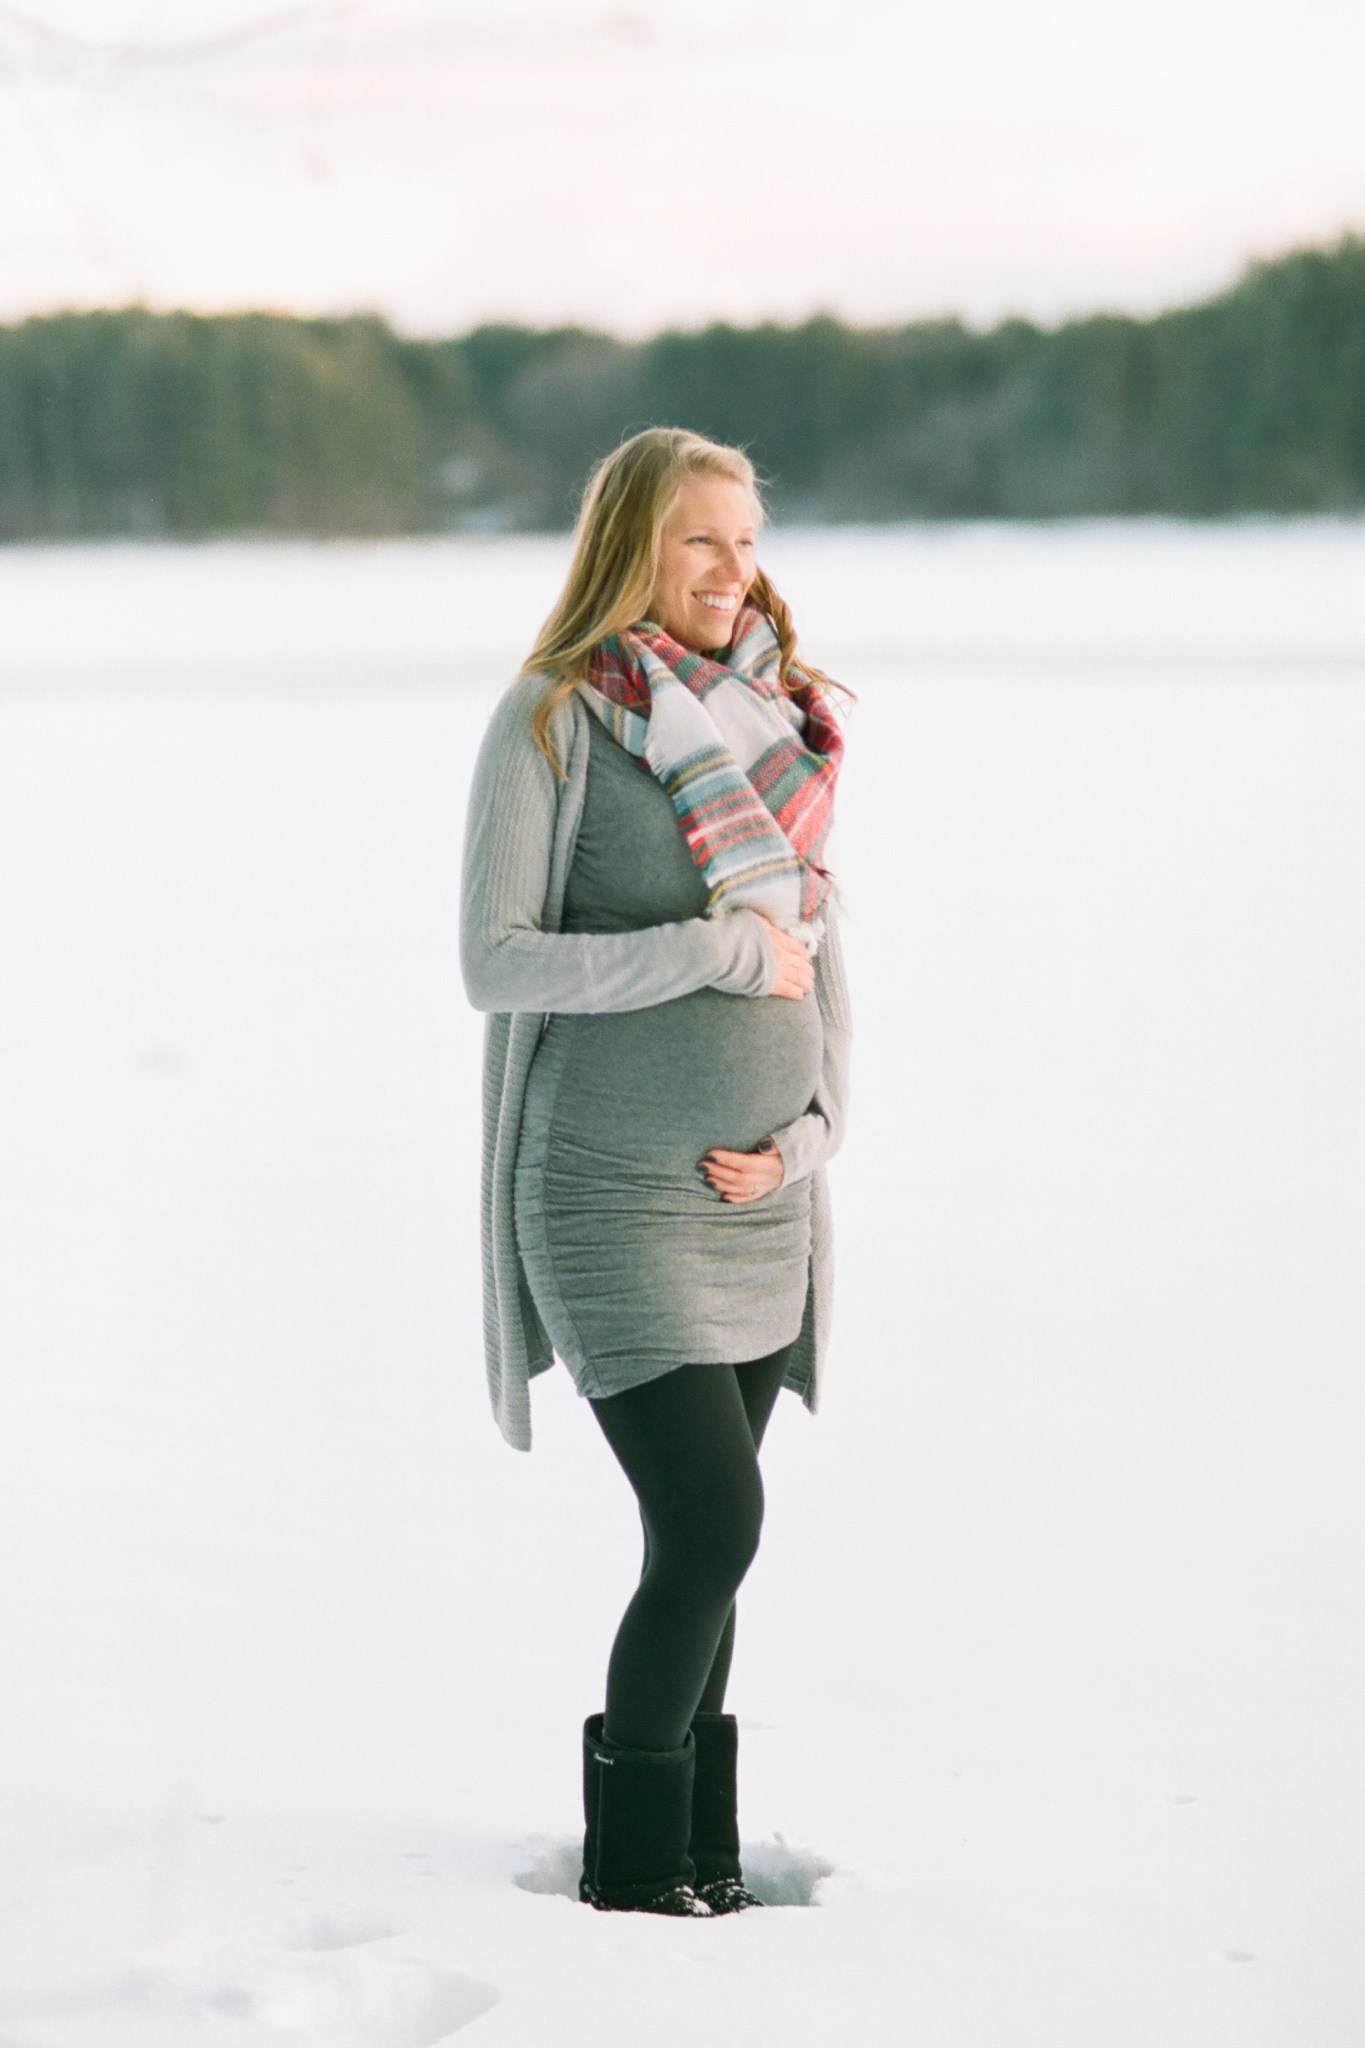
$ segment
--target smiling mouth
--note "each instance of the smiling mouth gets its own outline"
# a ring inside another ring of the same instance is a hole
[[[739,602],[737,597],[698,592],[694,594],[697,600],[709,609],[721,612],[730,612],[736,610]]]

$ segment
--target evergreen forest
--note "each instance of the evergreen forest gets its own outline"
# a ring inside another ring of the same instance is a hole
[[[0,328],[0,540],[106,536],[363,535],[561,529],[570,524],[587,470],[626,433],[653,423],[676,423],[748,447],[775,512],[792,521],[1329,513],[1365,508],[1365,238],[1351,237],[1256,264],[1221,295],[1146,319],[1104,313],[1046,328],[1015,318],[983,331],[950,319],[859,329],[822,315],[794,325],[712,326],[628,342],[589,329],[487,324],[454,339],[405,338],[372,314],[322,320],[258,312],[210,316],[133,308],[55,313]]]

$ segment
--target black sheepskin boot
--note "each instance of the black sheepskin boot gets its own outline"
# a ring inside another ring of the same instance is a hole
[[[728,1713],[697,1712],[691,1728],[695,1749],[689,1852],[695,1870],[694,1888],[715,1914],[725,1914],[764,1904],[742,1881],[737,1815],[737,1721]]]
[[[579,1890],[580,1900],[600,1910],[635,1911],[686,1917],[711,1917],[711,1909],[693,1890],[693,1867],[686,1847],[691,1822],[695,1745],[691,1732],[679,1749],[661,1752],[632,1749],[605,1740],[602,1714],[594,1714],[584,1724],[583,1747],[585,1832],[583,1873]]]

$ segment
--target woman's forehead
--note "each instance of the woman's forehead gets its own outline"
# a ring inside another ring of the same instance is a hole
[[[741,480],[715,475],[691,475],[682,480],[672,502],[667,518],[670,523],[701,518],[711,518],[738,525],[757,527],[760,514],[755,494]]]

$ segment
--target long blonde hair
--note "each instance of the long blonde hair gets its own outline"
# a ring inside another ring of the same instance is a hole
[[[575,530],[573,555],[565,585],[520,673],[544,675],[547,686],[531,721],[534,739],[559,774],[565,773],[549,734],[553,715],[586,673],[592,652],[601,641],[646,617],[660,568],[663,528],[685,478],[715,475],[741,484],[752,497],[758,525],[765,517],[754,467],[745,452],[679,428],[650,427],[628,438],[600,463],[588,481]],[[797,644],[789,608],[761,569],[756,574],[747,599],[769,615],[779,640],[779,677],[786,687]],[[803,677],[818,686],[837,687],[827,676],[803,664]]]

